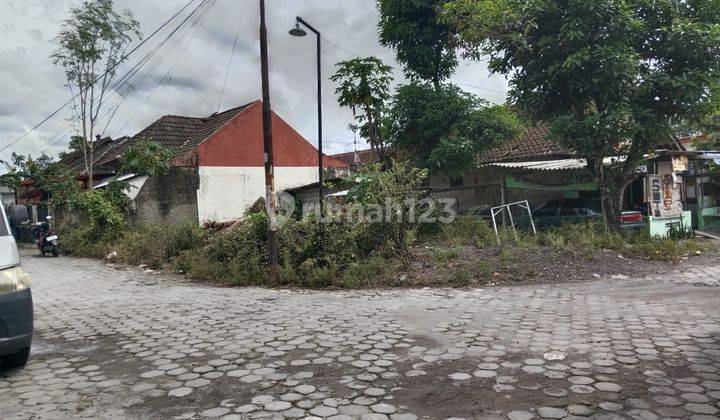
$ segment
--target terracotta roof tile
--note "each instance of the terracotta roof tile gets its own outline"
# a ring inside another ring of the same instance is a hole
[[[542,160],[550,158],[566,158],[573,157],[574,153],[561,146],[557,141],[548,136],[550,130],[547,126],[540,124],[527,130],[523,136],[505,143],[478,156],[478,164],[484,164],[502,162],[529,160]]]
[[[234,108],[206,117],[192,117],[172,115],[165,115],[134,136],[120,147],[116,148],[111,155],[103,163],[108,163],[119,158],[130,145],[141,140],[152,140],[159,143],[173,151],[175,156],[179,156],[197,146],[237,115],[255,102]]]
[[[356,152],[348,152],[332,155],[331,157],[338,159],[350,166],[354,165],[370,163],[375,163],[379,161],[377,154],[374,150],[370,149],[366,149],[364,150],[360,150]],[[357,153],[357,162],[355,158]]]

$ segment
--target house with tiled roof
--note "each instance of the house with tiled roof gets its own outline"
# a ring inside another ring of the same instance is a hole
[[[115,149],[122,145],[131,138],[125,137],[116,139],[98,136],[97,140],[93,143],[93,159],[94,163],[93,168],[93,180],[90,182],[85,163],[85,153],[81,150],[75,150],[61,155],[59,162],[69,169],[77,174],[78,179],[82,184],[85,189],[100,182],[104,179],[115,174],[116,168],[103,163]]]
[[[432,176],[430,182],[436,198],[451,198],[456,202],[455,209],[461,212],[481,210],[485,208],[526,200],[534,207],[550,200],[568,198],[586,198],[599,197],[598,189],[584,159],[562,145],[550,135],[549,128],[543,124],[537,124],[526,129],[522,135],[482,153],[476,157],[477,169],[456,178],[440,175]],[[626,204],[629,209],[644,201],[643,180],[639,179],[626,189]]]
[[[557,160],[561,159],[574,158],[575,153],[561,146],[557,140],[549,136],[549,129],[546,125],[540,124],[529,128],[525,131],[523,135],[502,144],[492,149],[481,154],[477,158],[477,163],[481,165],[503,162]]]
[[[526,129],[522,135],[484,152],[476,157],[477,169],[455,178],[441,175],[430,176],[430,185],[436,198],[449,198],[455,201],[455,209],[461,212],[472,211],[518,201],[527,200],[535,206],[552,199],[597,194],[596,187],[589,188],[592,184],[592,177],[572,151],[565,148],[549,135],[549,128],[545,125],[539,124]]]
[[[173,151],[170,173],[160,177],[147,177],[121,174],[133,187],[129,194],[133,203],[135,220],[141,222],[225,222],[241,218],[247,209],[265,194],[264,152],[263,145],[261,101],[251,103],[205,117],[194,117],[171,115],[163,116],[132,137],[108,151],[96,164],[102,168],[120,168],[123,154],[132,144],[144,140],[153,140]],[[279,191],[312,183],[318,180],[318,150],[279,116],[272,113],[275,190]],[[327,156],[322,160],[326,169],[348,167],[343,161]]]
[[[379,162],[379,157],[377,151],[372,149],[362,149],[364,150],[359,150],[337,154],[332,155],[332,157],[341,160],[349,166],[354,167],[370,163],[375,163]]]

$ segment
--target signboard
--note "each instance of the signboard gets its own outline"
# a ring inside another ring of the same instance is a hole
[[[684,172],[688,170],[689,162],[688,156],[682,155],[680,156],[672,156],[672,172]]]
[[[548,191],[597,191],[597,186],[595,182],[581,183],[567,183],[569,184],[561,183],[556,185],[531,181],[516,175],[507,174],[506,179],[506,187],[509,188],[529,190]]]
[[[682,197],[682,177],[672,174],[655,175],[649,174],[647,178],[649,195],[648,200],[652,215],[656,217],[677,217],[681,216],[683,212]]]

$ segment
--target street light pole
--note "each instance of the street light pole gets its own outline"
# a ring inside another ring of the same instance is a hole
[[[299,25],[301,24],[316,35],[316,51],[317,73],[317,96],[318,130],[318,160],[319,192],[320,214],[324,214],[324,194],[323,147],[322,108],[322,84],[321,61],[321,33],[299,16],[296,19],[296,26],[288,32],[292,35],[301,37],[308,35]]]
[[[266,209],[268,220],[268,262],[271,273],[274,277],[278,272],[279,256],[279,244],[277,232],[275,195],[273,153],[272,124],[272,115],[270,99],[269,80],[269,71],[266,22],[265,17],[265,0],[260,0],[260,42],[261,62],[262,96],[263,141],[264,151],[265,181],[266,192],[265,199]]]

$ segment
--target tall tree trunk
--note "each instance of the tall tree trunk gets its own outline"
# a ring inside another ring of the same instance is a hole
[[[627,174],[622,167],[618,168],[611,168],[604,166],[604,157],[596,157],[593,161],[591,171],[599,189],[605,222],[609,225],[618,224],[623,210],[624,194],[627,187],[632,183],[635,178],[633,174]]]

